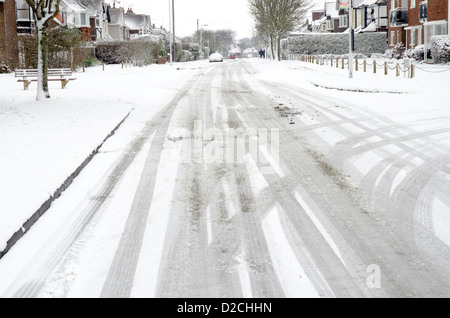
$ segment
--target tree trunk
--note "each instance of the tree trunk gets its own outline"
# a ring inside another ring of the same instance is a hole
[[[50,98],[49,90],[48,85],[48,66],[49,62],[48,55],[48,38],[47,29],[48,29],[47,25],[43,24],[41,28],[38,28],[37,33],[38,39],[37,37],[38,43],[38,72],[37,95],[36,100],[39,101]]]
[[[277,36],[277,55],[278,61],[281,61],[281,36]]]
[[[271,59],[274,60],[275,58],[274,45],[273,36],[271,33],[270,37],[270,41],[271,53]]]

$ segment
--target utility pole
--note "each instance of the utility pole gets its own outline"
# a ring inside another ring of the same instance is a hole
[[[173,32],[173,47],[174,45],[173,54],[173,61],[176,62],[177,51],[176,47],[176,43],[175,26],[175,13],[174,0],[172,0],[172,14]]]
[[[173,63],[173,52],[172,41],[172,37],[170,35],[172,30],[171,8],[171,4],[170,0],[169,1],[169,37],[170,55],[170,64],[172,67]]]
[[[354,36],[352,10],[352,0],[349,0],[349,78],[352,79],[353,77],[353,59],[354,41]]]

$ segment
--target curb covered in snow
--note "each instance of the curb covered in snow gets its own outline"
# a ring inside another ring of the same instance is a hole
[[[9,251],[30,229],[48,210],[51,206],[54,201],[59,198],[66,189],[71,185],[74,180],[98,153],[100,149],[109,138],[113,136],[116,132],[129,116],[133,110],[133,108],[106,137],[83,162],[65,181],[55,192],[48,200],[44,202],[40,208],[26,221],[18,231],[14,233],[12,237],[7,241],[7,244],[4,250],[0,252],[0,259],[4,257]]]
[[[331,90],[335,90],[351,92],[360,93],[372,93],[391,94],[410,94],[410,92],[402,91],[386,91],[376,90],[358,89],[354,89],[339,87],[332,87],[321,85],[310,81],[308,82],[316,87]]]

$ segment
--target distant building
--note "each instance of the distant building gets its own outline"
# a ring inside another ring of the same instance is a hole
[[[16,0],[17,30],[18,34],[33,34],[35,31],[35,24],[32,10],[28,4],[25,0]]]
[[[149,15],[139,14],[135,14],[131,8],[129,8],[124,16],[125,26],[129,29],[130,38],[134,38],[140,36],[150,34],[151,28],[152,30],[151,18]]]
[[[365,32],[387,32],[388,28],[388,11],[387,0],[352,0],[352,26],[356,33]],[[348,6],[343,6],[342,3],[348,3],[348,1],[336,0],[336,6],[339,11],[341,29],[346,25],[348,29],[349,16],[349,11]]]
[[[90,30],[90,36],[92,41],[99,41],[112,39],[109,35],[108,24],[108,7],[105,3],[105,0],[78,0],[87,10],[89,18]]]
[[[0,0],[0,63],[2,62],[6,63],[9,67],[13,69],[17,67],[18,61],[18,45],[17,30],[16,19],[15,0]]]
[[[392,47],[399,43],[403,43],[408,48],[414,48],[420,45],[424,45],[429,48],[431,45],[431,37],[437,35],[445,35],[449,34],[449,0],[430,0],[426,1],[414,0],[388,0],[389,12],[389,47]]]
[[[128,28],[125,23],[125,13],[123,7],[117,8],[114,3],[113,7],[108,6],[109,16],[109,22],[108,26],[109,30],[109,34],[113,40],[119,41],[126,40],[130,40],[130,33]]]
[[[62,25],[66,25],[70,27],[77,28],[81,31],[84,41],[91,41],[91,29],[89,17],[89,10],[76,0],[61,0],[60,5],[60,13],[58,17]]]

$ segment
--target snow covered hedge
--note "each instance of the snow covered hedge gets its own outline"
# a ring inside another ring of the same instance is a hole
[[[342,33],[300,33],[283,40],[282,41],[282,50],[283,54],[295,54],[318,55],[327,54],[340,55],[348,53],[349,49],[349,35]],[[371,33],[363,33],[355,34],[355,52],[369,56],[375,53],[384,53],[387,49],[387,34],[382,32],[375,32]]]
[[[155,38],[149,37],[141,38],[128,41],[123,41],[105,42],[97,43],[96,50],[96,54],[97,58],[107,64],[119,64],[123,62],[129,62],[136,66],[142,66],[156,63],[159,52],[159,44]]]
[[[74,70],[83,65],[86,60],[93,57],[93,48],[90,44],[83,41],[81,32],[78,29],[66,27],[60,27],[49,30],[48,35],[48,40],[49,48],[48,55],[50,68],[71,68]],[[19,34],[19,40],[20,54],[22,57],[20,68],[37,68],[37,63],[38,55],[36,43],[37,40],[35,35]]]
[[[434,59],[436,63],[445,63],[450,62],[450,36],[446,35],[442,35],[444,36],[433,36],[431,39],[431,52]]]
[[[9,73],[11,73],[11,70],[7,64],[3,61],[1,61],[0,64],[0,74]]]

